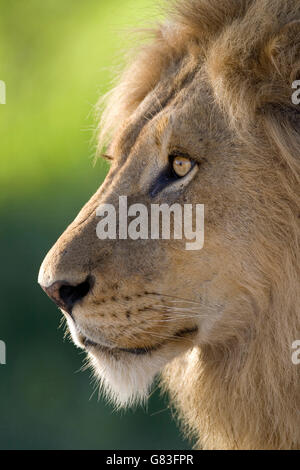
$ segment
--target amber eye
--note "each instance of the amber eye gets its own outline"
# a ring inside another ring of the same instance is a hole
[[[185,176],[190,172],[193,167],[193,162],[189,159],[185,157],[179,156],[173,156],[171,161],[173,169],[176,175],[181,178]]]

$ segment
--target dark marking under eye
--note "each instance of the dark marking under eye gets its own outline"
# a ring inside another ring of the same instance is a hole
[[[167,186],[177,180],[176,175],[171,172],[169,166],[162,171],[153,183],[151,187],[150,188],[150,197],[153,198]]]
[[[181,179],[184,180],[184,177],[181,177],[177,175],[171,165],[168,165],[159,175],[153,183],[150,189],[149,193],[151,198],[153,198],[168,186],[172,184]],[[196,162],[191,162],[193,163],[192,167],[190,171],[192,171],[192,170],[196,164]]]

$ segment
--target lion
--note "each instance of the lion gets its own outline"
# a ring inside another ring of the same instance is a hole
[[[168,7],[167,20],[152,30],[151,40],[143,44],[130,60],[117,85],[110,93],[100,123],[99,148],[107,147],[105,157],[111,161],[111,167],[104,183],[62,235],[43,261],[39,275],[39,284],[61,309],[66,317],[73,340],[78,347],[86,350],[92,366],[107,396],[121,407],[146,400],[154,377],[160,373],[163,389],[168,391],[186,431],[201,449],[300,449],[300,369],[292,361],[292,345],[300,336],[300,236],[300,151],[300,108],[292,102],[293,84],[300,76],[300,0],[176,0]],[[202,250],[186,251],[184,240],[100,239],[96,236],[99,204],[110,204],[117,208],[119,195],[127,196],[129,204],[141,203],[149,207],[154,203],[205,204],[205,242]]]

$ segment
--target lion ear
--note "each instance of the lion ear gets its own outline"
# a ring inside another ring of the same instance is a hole
[[[285,80],[293,81],[300,77],[299,75],[300,69],[300,20],[295,20],[283,26],[277,35],[270,40],[264,50],[265,57],[274,69],[272,70]]]

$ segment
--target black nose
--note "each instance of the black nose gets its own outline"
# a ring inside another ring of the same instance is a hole
[[[81,300],[88,294],[92,287],[92,277],[89,275],[85,281],[77,285],[72,285],[66,281],[58,281],[46,288],[42,286],[43,289],[47,294],[59,307],[68,312],[71,313],[73,308],[75,304]]]

